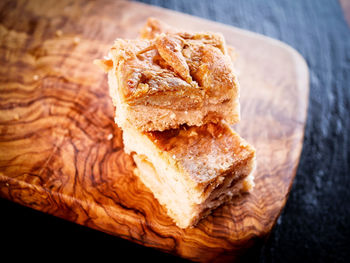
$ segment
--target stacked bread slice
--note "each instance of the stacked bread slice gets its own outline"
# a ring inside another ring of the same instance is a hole
[[[237,134],[230,126],[240,121],[239,87],[224,39],[220,34],[210,33],[188,33],[170,27],[155,19],[149,19],[141,32],[140,38],[132,40],[117,39],[106,58],[97,62],[108,74],[109,89],[115,108],[115,121],[123,131],[123,139],[126,153],[131,154],[137,166],[135,173],[152,192],[157,200],[165,207],[169,215],[179,227],[186,228],[194,225],[214,209],[241,193],[249,191],[253,186],[253,173],[255,166],[255,149]]]

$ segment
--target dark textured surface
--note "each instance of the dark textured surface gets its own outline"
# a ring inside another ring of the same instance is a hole
[[[261,253],[260,262],[346,262],[350,256],[350,190],[350,145],[349,141],[350,127],[350,32],[338,1],[323,0],[305,1],[245,1],[183,1],[143,1],[256,32],[281,40],[298,50],[307,61],[310,71],[310,95],[307,125],[303,150],[297,175],[287,204],[270,238]],[[33,248],[38,247],[42,250],[56,248],[52,253],[57,256],[74,251],[74,255],[87,254],[115,257],[125,254],[132,260],[175,260],[171,256],[92,230],[1,200],[2,211],[0,224],[6,227],[6,233],[2,233],[2,238],[7,240],[6,250],[16,246],[21,251],[28,247],[33,253]],[[41,240],[40,246],[34,242],[35,238]],[[58,243],[58,239],[64,239],[66,243]]]

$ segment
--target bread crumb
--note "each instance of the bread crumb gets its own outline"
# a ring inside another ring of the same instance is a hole
[[[34,75],[33,78],[34,81],[36,81],[40,78],[39,77],[38,75]]]
[[[196,131],[192,130],[189,135],[191,137],[199,135],[198,134]]]
[[[76,45],[78,45],[80,42],[80,38],[78,37],[74,37],[73,43]]]
[[[55,33],[57,37],[61,37],[63,34],[62,30],[56,30],[56,33]]]
[[[188,113],[188,111],[184,111],[184,114],[187,115]]]
[[[176,117],[176,116],[173,112],[170,116],[171,119],[175,119]]]
[[[8,187],[9,187],[9,183],[4,184]]]
[[[114,137],[112,133],[110,133],[107,137],[108,140],[110,140]]]
[[[103,58],[105,60],[112,60],[112,57],[110,53],[108,53],[106,57],[105,55]]]
[[[17,114],[14,114],[13,118],[15,119],[13,120],[19,120],[20,118],[19,114],[15,113]]]

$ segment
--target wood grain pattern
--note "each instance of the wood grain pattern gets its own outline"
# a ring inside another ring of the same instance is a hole
[[[29,207],[99,230],[196,261],[239,259],[250,248],[266,237],[275,223],[286,201],[295,173],[301,149],[306,113],[308,93],[308,73],[304,60],[294,50],[279,42],[245,31],[167,10],[130,2],[114,1],[102,1],[96,2],[63,0],[65,1],[1,1],[0,6],[0,58],[2,65],[0,75],[0,196]],[[222,32],[230,45],[234,46],[239,55],[236,62],[241,84],[242,121],[235,129],[257,148],[258,166],[256,177],[256,187],[250,195],[235,199],[234,204],[221,207],[196,227],[184,230],[177,228],[151,194],[132,173],[134,165],[130,157],[123,152],[121,132],[113,122],[113,108],[108,93],[106,77],[92,63],[93,59],[102,57],[116,37],[135,38],[148,16],[154,16],[172,25],[193,30],[208,30]]]

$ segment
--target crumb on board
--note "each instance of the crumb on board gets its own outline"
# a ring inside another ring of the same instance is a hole
[[[17,114],[14,114],[13,118],[15,119],[13,120],[19,120],[20,118],[19,114],[15,113]]]
[[[197,136],[198,134],[196,131],[192,130],[189,135],[191,137]]]
[[[81,39],[80,38],[76,36],[75,38],[74,36],[73,42],[76,46],[77,45],[80,43]]]
[[[39,77],[38,75],[34,75],[33,78],[34,81],[36,81],[40,78]]]
[[[57,37],[59,37],[63,35],[63,34],[62,30],[56,30],[55,34],[56,34]]]
[[[107,139],[110,140],[114,137],[112,133],[110,133],[109,135],[108,133]]]

